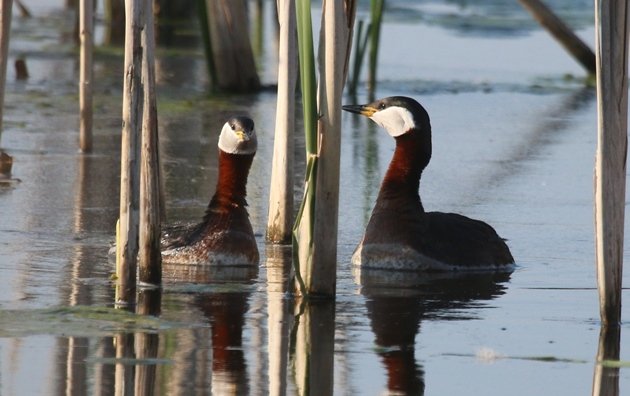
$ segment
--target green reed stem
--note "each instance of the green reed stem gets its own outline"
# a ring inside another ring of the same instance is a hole
[[[364,34],[363,30],[364,22],[359,20],[358,24],[354,47],[354,55],[352,73],[348,88],[350,95],[356,95],[358,83],[367,46],[367,41],[370,36],[371,26],[369,24]]]
[[[384,8],[385,0],[371,0],[371,10],[370,39],[369,66],[368,88],[371,96],[373,96],[376,88],[377,72],[377,65],[379,44],[383,10]]]
[[[302,97],[307,167],[305,178],[305,184],[304,197],[299,210],[294,227],[293,247],[296,278],[302,296],[308,295],[302,275],[308,276],[307,272],[301,275],[301,267],[309,267],[300,265],[300,259],[311,261],[314,230],[314,219],[317,164],[317,106],[316,97],[317,91],[311,15],[311,0],[297,0],[296,5],[299,64],[299,69]],[[305,258],[301,253],[306,249],[308,253]],[[302,228],[306,233],[299,232]]]

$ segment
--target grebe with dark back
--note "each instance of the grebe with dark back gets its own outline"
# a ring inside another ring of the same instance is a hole
[[[431,271],[476,270],[513,270],[514,260],[506,243],[489,224],[454,213],[426,212],[420,199],[419,186],[422,172],[430,161],[432,150],[430,118],[426,110],[414,99],[401,96],[395,96],[378,100],[368,104],[343,106],[344,110],[366,116],[385,129],[397,141],[393,157],[381,185],[377,200],[363,237],[352,257],[353,264],[368,268]]]
[[[234,265],[258,265],[259,254],[252,227],[246,207],[246,186],[250,168],[257,149],[257,138],[254,128],[254,122],[248,117],[239,116],[232,118],[225,123],[220,134],[218,143],[219,153],[218,179],[216,189],[201,222],[193,225],[165,228],[161,243],[163,260],[168,263]]]

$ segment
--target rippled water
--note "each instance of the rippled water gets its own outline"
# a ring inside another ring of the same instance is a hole
[[[337,297],[334,302],[316,302],[303,308],[288,293],[288,249],[264,244],[275,110],[275,93],[210,96],[202,51],[193,43],[184,50],[159,52],[157,61],[161,151],[164,162],[168,220],[198,220],[216,184],[217,136],[223,121],[233,113],[248,113],[256,121],[260,144],[248,186],[251,219],[260,244],[260,268],[200,271],[165,268],[167,276],[162,294],[143,293],[140,307],[161,307],[158,316],[139,316],[113,310],[112,264],[107,255],[118,213],[121,62],[120,47],[100,45],[96,58],[95,135],[94,154],[78,154],[77,51],[70,37],[73,15],[55,1],[32,1],[33,19],[14,18],[9,65],[18,55],[26,59],[31,77],[17,82],[10,66],[1,147],[15,158],[13,176],[22,182],[0,186],[0,394],[5,395],[138,393],[142,394],[295,394],[299,393],[347,395],[411,394],[565,395],[588,394],[597,382],[597,356],[600,331],[594,265],[592,178],[596,138],[596,106],[594,89],[584,84],[584,72],[548,35],[530,22],[507,33],[474,29],[460,19],[459,29],[441,21],[447,16],[455,21],[468,15],[507,13],[516,20],[525,20],[519,11],[489,2],[474,7],[462,2],[391,2],[383,29],[377,97],[399,94],[417,97],[432,115],[434,154],[420,187],[427,210],[453,211],[489,222],[507,239],[519,268],[512,274],[433,278],[352,270],[349,258],[363,231],[394,146],[392,140],[377,127],[347,113],[343,118]],[[263,31],[260,65],[263,83],[275,83],[273,31],[268,23]],[[604,369],[603,385],[630,390],[630,369]],[[587,22],[590,10],[573,17],[580,36],[592,45],[593,29]],[[628,344],[621,343],[621,360],[629,358]]]

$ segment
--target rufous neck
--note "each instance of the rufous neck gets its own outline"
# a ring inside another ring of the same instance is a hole
[[[382,184],[379,196],[381,198],[404,196],[419,197],[419,185],[422,172],[429,162],[431,155],[431,144],[430,133],[422,133],[417,130],[412,130],[400,136],[396,137],[396,146],[394,154]]]
[[[249,171],[253,160],[254,154],[229,154],[219,149],[219,164],[218,179],[215,193],[208,207],[219,206],[246,206],[246,188]]]

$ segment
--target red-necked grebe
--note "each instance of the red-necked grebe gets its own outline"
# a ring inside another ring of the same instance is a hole
[[[489,224],[457,214],[436,212],[425,212],[419,194],[419,184],[422,172],[430,161],[432,149],[431,140],[431,127],[428,113],[415,99],[395,95],[364,105],[343,105],[344,110],[366,116],[385,129],[396,141],[395,152],[381,186],[376,203],[362,240],[353,254],[352,263],[368,268],[437,271],[462,270],[512,270],[514,260],[505,242]]]
[[[246,187],[249,171],[257,149],[257,138],[254,128],[254,123],[250,118],[240,116],[229,119],[223,127],[218,141],[219,155],[218,180],[215,193],[210,201],[203,219],[200,223],[189,226],[182,226],[165,229],[162,240],[162,256],[164,262],[194,264],[243,265],[258,265],[259,254],[246,206]]]

